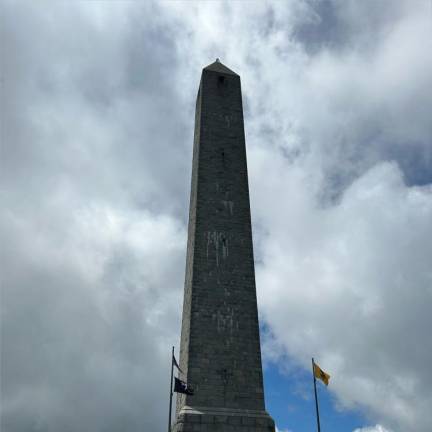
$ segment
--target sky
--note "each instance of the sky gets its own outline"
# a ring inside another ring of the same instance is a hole
[[[195,102],[201,70],[217,58],[241,76],[242,84],[257,284],[267,409],[274,418],[279,432],[314,431],[315,425],[311,371],[311,356],[332,376],[328,388],[318,383],[323,431],[376,432],[429,432],[432,428],[432,313],[432,1],[418,0],[210,2],[44,1],[0,1],[1,96],[1,204],[0,222],[1,330],[1,432],[42,431],[166,431],[171,345],[179,346],[184,275]]]

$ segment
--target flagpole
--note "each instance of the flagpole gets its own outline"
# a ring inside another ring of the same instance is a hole
[[[168,430],[168,432],[172,431],[171,430],[171,421],[172,403],[173,391],[172,387],[173,377],[173,371],[174,365],[173,361],[174,357],[174,345],[172,348],[171,366],[171,370],[170,389],[169,408]]]
[[[316,408],[317,426],[318,432],[320,432],[320,424],[319,411],[317,394],[316,381],[314,366],[314,360],[312,357],[312,370],[314,385],[315,403]]]

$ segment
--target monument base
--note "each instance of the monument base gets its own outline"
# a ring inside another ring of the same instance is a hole
[[[178,415],[176,421],[172,427],[172,432],[262,432],[275,432],[275,425],[273,420],[266,411],[258,411],[241,409],[219,408],[196,407],[184,406]]]

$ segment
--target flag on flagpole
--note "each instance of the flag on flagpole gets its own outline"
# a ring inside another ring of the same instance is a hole
[[[173,353],[172,357],[172,361],[173,363],[180,372],[183,373],[183,372],[180,368],[178,364],[174,355]]]
[[[319,379],[327,386],[328,386],[330,378],[330,375],[325,372],[314,362],[313,364],[313,368],[314,376]]]
[[[175,378],[174,392],[181,393],[188,395],[193,395],[194,393],[194,391],[192,387],[185,382],[175,377],[174,380]]]

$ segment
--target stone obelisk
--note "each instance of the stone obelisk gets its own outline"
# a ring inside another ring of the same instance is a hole
[[[180,378],[194,386],[194,396],[178,394],[173,432],[217,431],[274,432],[274,422],[265,410],[254,267],[244,128],[240,77],[218,61],[203,69],[196,103],[195,126],[185,285],[180,354]]]

